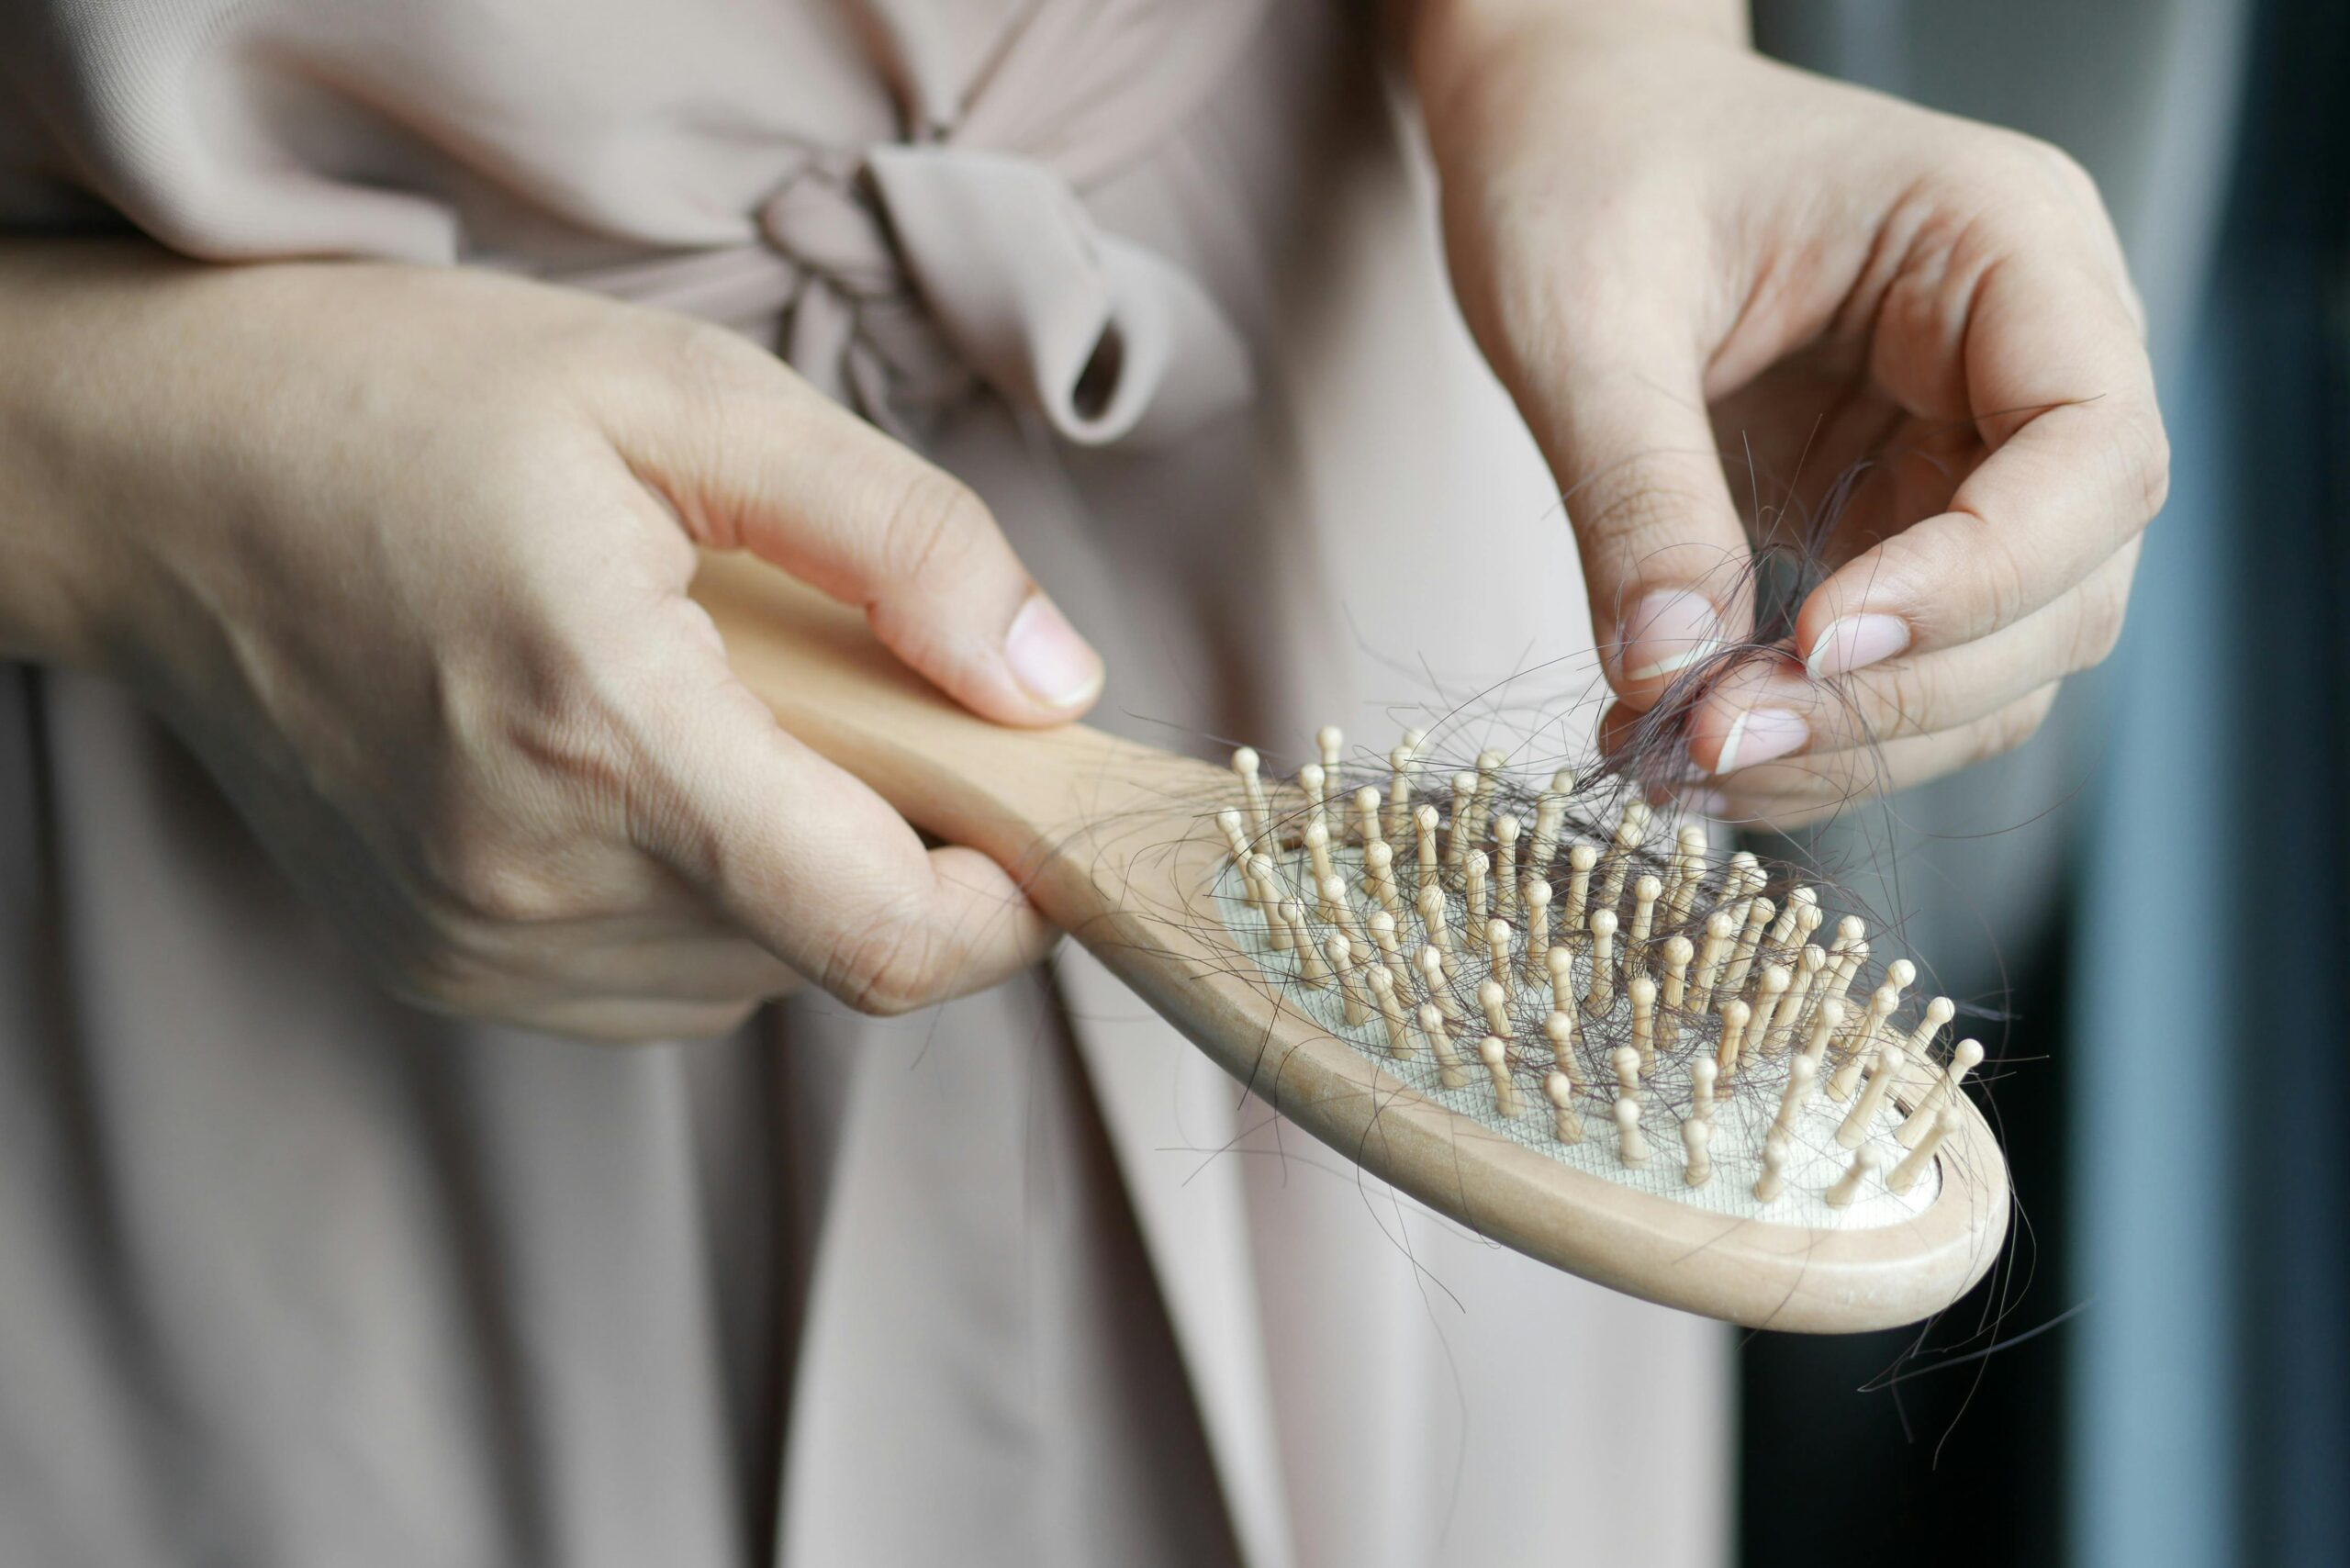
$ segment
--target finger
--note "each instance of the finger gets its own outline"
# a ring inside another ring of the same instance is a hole
[[[672,386],[641,394],[619,439],[637,469],[661,490],[698,542],[711,548],[746,548],[843,601],[864,607],[877,636],[906,663],[972,711],[1002,723],[1032,725],[1068,722],[1091,705],[1103,683],[1102,661],[1032,579],[985,505],[959,481],[806,386],[772,359],[731,336],[695,334],[685,377],[699,393],[680,398]]]
[[[647,772],[637,787],[636,830],[647,849],[676,868],[786,965],[864,1012],[900,1013],[985,988],[1042,958],[1054,935],[1005,871],[977,851],[953,846],[926,851],[913,829],[868,788],[791,738],[705,643],[677,637],[663,644],[693,673],[647,728]]]
[[[2092,667],[2110,654],[2122,628],[2138,549],[2134,540],[2071,592],[2011,625],[1958,647],[1896,659],[1823,682],[1813,682],[1792,656],[1759,657],[1734,671],[1693,707],[1685,733],[1690,758],[1701,771],[1719,776],[1789,755],[1848,749],[1955,728],[1996,712],[2053,679]]]
[[[1880,333],[1878,374],[1915,412],[1932,414],[1944,393],[1924,379],[1904,388],[1900,365],[1934,360],[1964,365],[1965,409],[1994,449],[1957,488],[1947,510],[1896,533],[1840,567],[1808,597],[1799,614],[1794,644],[1816,677],[1840,674],[1900,655],[1953,647],[2016,622],[2063,595],[2145,527],[2165,495],[2168,454],[2147,362],[2125,298],[2108,269],[2079,259],[2042,259],[2024,251],[1998,260],[1983,274],[1969,308],[1931,322],[1891,309]]]
[[[1598,646],[1612,689],[1634,707],[1651,707],[1680,672],[1727,643],[1745,638],[1751,618],[1746,570],[1751,551],[1722,470],[1707,410],[1698,351],[1689,333],[1693,312],[1673,309],[1666,301],[1611,298],[1602,293],[1579,306],[1539,363],[1550,368],[1516,389],[1559,483],[1576,538]]]
[[[1906,790],[2011,751],[2029,740],[2045,720],[2059,688],[2053,681],[1993,713],[1939,734],[1889,741],[1874,747],[1790,757],[1748,768],[1723,781],[1683,797],[1694,808],[1731,823],[1784,829],[1826,819],[1860,801]]]

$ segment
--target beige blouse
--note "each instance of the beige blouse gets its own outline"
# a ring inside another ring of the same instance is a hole
[[[69,1564],[1153,1564],[1709,1563],[1724,1550],[1727,1336],[1539,1268],[1416,1209],[1241,1092],[1080,952],[990,994],[887,1024],[801,1000],[732,1040],[614,1051],[424,1015],[383,999],[296,901],[185,750],[120,691],[94,678],[14,666],[0,680],[0,1562]],[[1572,555],[1548,478],[1449,306],[1420,184],[1358,8],[1337,0],[44,0],[0,20],[0,216],[20,233],[117,221],[200,259],[357,254],[516,269],[726,321],[969,479],[1112,666],[1100,722],[1165,745],[1246,735],[1280,754],[1330,720],[1382,747],[1400,716],[1590,648]]]

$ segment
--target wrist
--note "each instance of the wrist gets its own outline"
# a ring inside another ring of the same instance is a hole
[[[1447,128],[1490,65],[1519,56],[1538,36],[1545,48],[1594,48],[1634,39],[1683,38],[1695,46],[1751,47],[1747,0],[1398,0],[1397,17],[1405,60],[1431,136],[1441,148]]]
[[[77,515],[50,482],[43,450],[48,443],[44,422],[7,388],[0,388],[0,660],[82,664],[91,662],[94,636],[95,552]]]

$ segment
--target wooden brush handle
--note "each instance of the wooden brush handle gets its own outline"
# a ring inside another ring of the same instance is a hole
[[[1195,819],[1201,802],[1227,783],[1220,770],[1078,724],[1026,731],[997,724],[966,711],[896,658],[873,637],[862,615],[751,556],[706,554],[691,592],[716,622],[735,670],[794,737],[865,782],[914,825],[940,838],[979,849],[1024,881],[1046,915],[1073,932],[1106,913],[1095,888],[1144,835],[1102,831],[1103,826],[1167,818],[1171,810]],[[1056,863],[1085,873],[1072,878],[1054,871]]]

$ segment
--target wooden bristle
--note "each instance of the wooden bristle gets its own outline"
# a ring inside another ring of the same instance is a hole
[[[1597,849],[1588,843],[1580,841],[1570,847],[1568,895],[1562,921],[1564,930],[1572,935],[1580,935],[1587,926],[1590,883],[1598,857]]]
[[[1469,836],[1470,813],[1477,784],[1476,776],[1469,771],[1453,775],[1451,811],[1445,851],[1445,863],[1449,868],[1459,869],[1472,843]]]
[[[1218,812],[1215,819],[1225,836],[1234,862],[1238,865],[1248,865],[1251,856],[1251,842],[1242,812],[1235,809],[1225,809]]]
[[[1750,1005],[1741,999],[1732,998],[1720,1008],[1721,1026],[1717,1060],[1718,1080],[1726,1085],[1733,1077],[1739,1067],[1751,1011]]]
[[[1381,844],[1383,837],[1381,817],[1381,796],[1376,789],[1366,786],[1357,790],[1354,798],[1359,836],[1366,847]]]
[[[1632,1046],[1645,1070],[1652,1068],[1655,1057],[1655,982],[1645,974],[1634,976],[1627,987],[1631,1005]]]
[[[1470,852],[1464,860],[1464,904],[1466,914],[1464,923],[1467,933],[1472,940],[1482,942],[1485,936],[1487,923],[1491,917],[1488,894],[1489,859],[1482,850]]]
[[[1612,910],[1601,909],[1591,916],[1593,953],[1589,987],[1584,999],[1585,1011],[1596,1014],[1605,1014],[1612,1007],[1614,974],[1613,945],[1617,919]]]
[[[1774,1134],[1766,1140],[1762,1154],[1762,1172],[1752,1189],[1753,1196],[1760,1202],[1766,1204],[1774,1202],[1785,1193],[1786,1185],[1784,1172],[1788,1158],[1788,1146],[1782,1136]]]
[[[1472,800],[1469,831],[1471,844],[1474,846],[1483,843],[1490,818],[1500,770],[1506,759],[1505,754],[1495,750],[1486,750],[1478,756]]]
[[[1573,991],[1572,950],[1562,946],[1551,947],[1545,960],[1551,994],[1551,1004],[1554,1011],[1572,1011],[1577,1001]]]
[[[1711,1169],[1708,1148],[1713,1129],[1709,1122],[1692,1117],[1682,1124],[1682,1135],[1684,1149],[1684,1183],[1691,1187],[1702,1187],[1710,1180]]]
[[[1628,1094],[1616,1100],[1613,1114],[1618,1130],[1618,1154],[1622,1163],[1629,1168],[1644,1167],[1649,1161],[1649,1150],[1640,1127],[1641,1102],[1636,1094]]]
[[[1391,778],[1386,834],[1389,838],[1400,840],[1406,834],[1414,817],[1411,801],[1412,793],[1418,771],[1417,753],[1423,738],[1420,731],[1408,729],[1390,754]]]
[[[1325,726],[1317,732],[1316,738],[1322,767],[1334,776],[1342,766],[1344,739],[1342,731],[1337,726]]]
[[[1576,1052],[1572,1017],[1569,1012],[1554,1009],[1548,1014],[1543,1027],[1558,1071],[1578,1088],[1582,1083],[1582,1076]]]
[[[1439,816],[1435,807],[1423,805],[1413,813],[1415,833],[1417,886],[1423,895],[1429,889],[1440,889],[1440,868],[1437,836]]]
[[[1666,940],[1662,946],[1663,978],[1660,999],[1666,1013],[1677,1017],[1684,1009],[1687,993],[1687,973],[1693,954],[1692,945],[1685,936],[1675,935]]]
[[[1308,832],[1318,826],[1327,833],[1326,790],[1326,779],[1324,768],[1318,764],[1309,762],[1300,768],[1298,778],[1300,787],[1306,799]]]
[[[1329,973],[1306,924],[1304,908],[1301,901],[1292,897],[1283,900],[1281,912],[1300,960],[1300,977],[1304,983],[1319,989],[1329,982]]]
[[[1308,822],[1303,834],[1312,870],[1312,880],[1316,888],[1335,875],[1335,864],[1329,849],[1329,835],[1326,823],[1319,819]]]
[[[1817,1081],[1817,1070],[1808,1058],[1798,1055],[1789,1064],[1789,1074],[1774,1126],[1774,1134],[1791,1137],[1804,1108],[1808,1103]]]
[[[1860,1148],[1848,1172],[1825,1194],[1825,1201],[1830,1207],[1841,1208],[1849,1207],[1862,1195],[1869,1180],[1882,1165],[1884,1157],[1881,1150],[1872,1145]]]
[[[1931,1044],[1942,1029],[1954,1018],[1954,1005],[1949,998],[1938,996],[1931,999],[1926,1006],[1921,1021],[1905,1045],[1909,1055],[1922,1061],[1930,1058]]]
[[[1524,981],[1529,986],[1539,984],[1546,974],[1550,938],[1550,887],[1547,881],[1535,881],[1527,888],[1525,899],[1528,930],[1524,957]]]
[[[1640,1058],[1634,1047],[1619,1047],[1610,1054],[1609,1062],[1615,1073],[1619,1093],[1628,1096],[1637,1095],[1640,1086]]]
[[[1897,1134],[1899,1143],[1908,1148],[1917,1148],[1944,1105],[1960,1091],[1965,1076],[1983,1060],[1984,1049],[1978,1041],[1969,1038],[1959,1044],[1942,1075],[1937,1080]]]
[[[1491,1079],[1497,1112],[1505,1120],[1515,1119],[1519,1114],[1519,1101],[1508,1063],[1505,1039],[1489,1034],[1481,1043],[1480,1055]]]
[[[1775,1054],[1774,1034],[1779,1007],[1791,983],[1790,972],[1785,966],[1774,964],[1765,968],[1758,978],[1753,992],[1752,1017],[1753,1049],[1762,1057]]]
[[[1367,895],[1393,918],[1400,918],[1403,906],[1400,888],[1395,879],[1393,850],[1385,841],[1374,841],[1366,849],[1364,880]]]
[[[1545,1079],[1545,1093],[1553,1110],[1553,1138],[1563,1144],[1577,1144],[1583,1141],[1583,1132],[1581,1117],[1573,1103],[1576,1087],[1563,1072],[1554,1071]]]
[[[1720,980],[1720,988],[1735,993],[1745,988],[1762,940],[1762,932],[1774,911],[1772,901],[1758,895],[1748,901],[1740,931],[1735,939],[1728,967]]]
[[[1374,1005],[1382,1019],[1386,1032],[1390,1054],[1399,1059],[1409,1059],[1416,1054],[1410,1036],[1407,1019],[1403,1003],[1396,992],[1393,974],[1387,963],[1372,967],[1369,973],[1369,982]]]
[[[1440,885],[1432,880],[1422,887],[1418,902],[1418,909],[1428,943],[1440,952],[1449,949],[1450,943],[1447,913],[1448,904]]]
[[[1494,826],[1495,846],[1494,857],[1494,913],[1505,919],[1516,919],[1518,890],[1516,855],[1516,846],[1520,830],[1517,818],[1504,813],[1496,818]]]
[[[1439,1067],[1439,1081],[1446,1089],[1460,1089],[1470,1081],[1468,1071],[1454,1046],[1449,1023],[1440,1017],[1434,1027],[1427,1030],[1431,1044]],[[1424,1027],[1426,1023],[1426,1009],[1423,1013]]]
[[[1888,1175],[1886,1184],[1895,1194],[1906,1194],[1930,1166],[1941,1144],[1957,1133],[1961,1125],[1960,1114],[1955,1106],[1945,1106],[1933,1119],[1930,1126],[1912,1146],[1909,1152]]]
[[[1244,746],[1236,750],[1232,758],[1232,767],[1241,782],[1250,815],[1253,836],[1259,843],[1270,843],[1272,832],[1270,804],[1260,775],[1260,758],[1253,748]]]
[[[1702,1013],[1713,1007],[1718,980],[1730,950],[1737,928],[1737,920],[1726,911],[1718,911],[1707,919],[1702,946],[1699,950],[1691,999],[1692,1009]]]
[[[1421,977],[1424,994],[1436,1005],[1448,1025],[1458,1024],[1460,1015],[1442,969],[1441,952],[1431,945],[1419,949],[1416,962]]]
[[[1871,1124],[1907,1062],[1906,1053],[1897,1046],[1886,1046],[1877,1053],[1876,1061],[1865,1085],[1836,1135],[1837,1142],[1845,1148],[1857,1148],[1863,1142]]]
[[[1508,1037],[1513,1032],[1507,1012],[1507,993],[1497,980],[1489,979],[1480,983],[1478,990],[1478,999],[1488,1029],[1494,1034]]]
[[[1345,935],[1335,934],[1328,937],[1325,946],[1333,970],[1337,975],[1341,990],[1343,1017],[1349,1026],[1360,1026],[1368,1021],[1371,1011],[1364,992],[1364,983],[1357,967],[1358,950]]]
[[[1634,909],[1626,944],[1627,963],[1644,963],[1657,905],[1662,896],[1662,881],[1654,876],[1643,874],[1634,884]]]

